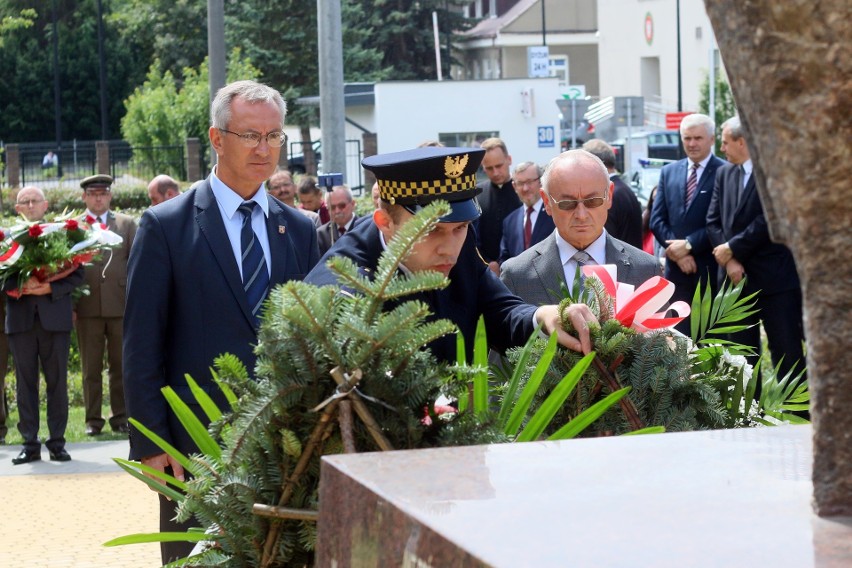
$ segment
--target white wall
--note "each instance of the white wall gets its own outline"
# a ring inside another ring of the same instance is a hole
[[[554,101],[561,96],[558,80],[554,78],[467,81],[391,82],[375,84],[375,129],[377,136],[379,154],[413,148],[425,140],[437,140],[441,133],[496,131],[506,143],[515,163],[530,160],[544,164],[560,151],[559,110]],[[541,148],[538,143],[538,127],[551,127],[555,135],[553,146]],[[534,111],[532,118],[523,116],[521,91],[532,88]]]
[[[658,57],[662,102],[677,110],[677,39],[676,0],[598,0],[600,87],[602,96],[642,96],[642,84],[641,61],[642,57]],[[710,50],[716,46],[712,28],[702,0],[680,0],[681,68],[683,111],[698,111],[700,85],[709,68]],[[645,37],[645,20],[649,13],[653,22],[653,38],[650,46]]]

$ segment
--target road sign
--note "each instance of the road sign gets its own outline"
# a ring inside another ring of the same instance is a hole
[[[666,113],[665,118],[666,130],[679,130],[680,124],[684,117],[693,113],[687,112],[675,112],[671,113]]]
[[[574,99],[584,99],[586,96],[586,90],[585,85],[569,85],[566,89],[562,94],[562,97],[569,100]]]
[[[528,77],[549,77],[549,50],[548,46],[531,46],[527,47],[528,63]]]
[[[538,130],[538,148],[548,148],[555,147],[555,128],[552,126],[539,126],[537,130]]]

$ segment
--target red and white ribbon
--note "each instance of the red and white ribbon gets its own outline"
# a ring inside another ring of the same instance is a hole
[[[615,301],[615,318],[623,325],[641,332],[671,327],[679,323],[689,315],[691,310],[689,305],[682,301],[675,302],[662,311],[657,312],[671,299],[676,286],[664,278],[655,276],[645,282],[637,289],[632,285],[616,281],[616,265],[592,265],[583,267],[583,273],[588,277],[597,277],[602,283],[605,290]],[[673,317],[666,317],[666,310],[673,310],[677,315]]]

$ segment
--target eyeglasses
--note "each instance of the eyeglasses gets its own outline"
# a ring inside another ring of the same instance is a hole
[[[17,201],[17,205],[19,205],[27,207],[31,207],[45,201],[44,199],[28,199],[30,200]]]
[[[574,211],[581,202],[588,210],[602,206],[606,200],[606,197],[596,197],[578,200],[556,200],[553,196],[548,193],[548,195],[553,203],[561,210],[566,211]]]
[[[528,180],[523,180],[525,181],[518,180],[514,180],[514,185],[521,188],[533,185],[540,180],[540,177],[539,177]]]
[[[256,147],[260,144],[261,140],[265,139],[270,147],[280,147],[286,144],[288,139],[285,133],[281,131],[274,131],[264,135],[255,132],[239,133],[220,128],[218,129],[222,132],[235,135],[239,138],[243,146],[250,148]]]

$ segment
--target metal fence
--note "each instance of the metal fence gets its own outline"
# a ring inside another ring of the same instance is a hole
[[[96,141],[68,141],[57,150],[56,145],[49,143],[22,143],[17,145],[17,152],[19,169],[16,176],[5,169],[8,159],[7,152],[3,153],[2,185],[7,187],[10,179],[17,179],[19,186],[34,185],[44,188],[67,186],[75,186],[85,177],[98,173],[98,151]],[[147,184],[150,179],[159,174],[167,174],[181,180],[187,180],[187,165],[184,145],[168,146],[132,147],[122,139],[106,142],[107,153],[102,155],[108,162],[108,170],[118,184],[127,185]],[[56,156],[54,164],[45,157],[50,151]]]
[[[20,186],[37,185],[41,187],[59,185],[61,180],[67,179],[71,180],[80,179],[97,173],[96,151],[94,143],[80,143],[73,142],[69,144],[63,144],[62,149],[57,152],[54,147],[45,147],[39,144],[20,144]],[[53,151],[57,157],[57,165],[49,167],[42,167],[43,160],[48,151]]]
[[[127,146],[110,146],[110,173],[115,180],[123,179],[129,183],[137,180],[145,184],[158,174],[166,174],[180,180],[187,180],[185,153],[183,146],[167,146],[133,147]]]
[[[324,171],[323,164],[322,146],[320,141],[311,142],[314,152],[315,165],[308,162],[303,148],[309,143],[298,141],[289,143],[288,154],[288,169],[295,174],[338,173]],[[362,152],[361,140],[355,139],[345,140],[346,182],[356,196],[362,195],[364,188],[363,170],[361,166]]]

